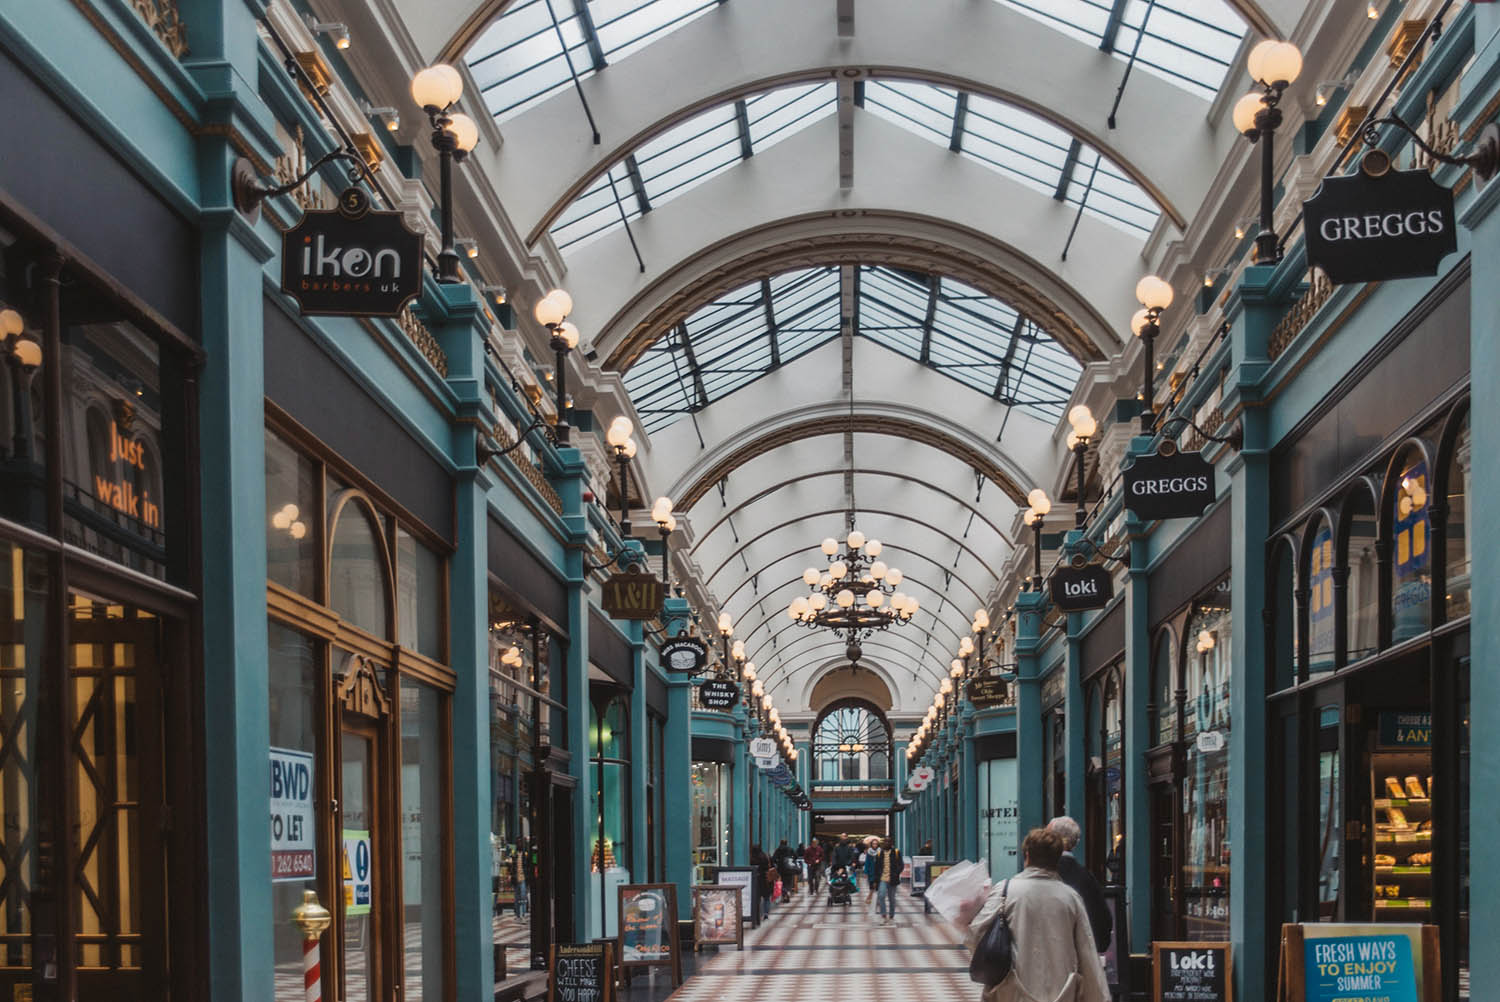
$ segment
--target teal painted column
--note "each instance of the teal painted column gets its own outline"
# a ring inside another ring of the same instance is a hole
[[[1125,806],[1124,871],[1132,953],[1146,953],[1150,949],[1151,849],[1152,838],[1145,752],[1154,745],[1148,708],[1154,697],[1151,678],[1151,645],[1148,603],[1150,544],[1141,521],[1127,511],[1124,521],[1129,550],[1129,567],[1125,590],[1124,759],[1123,777]],[[1150,451],[1150,437],[1141,436],[1133,439],[1129,448],[1132,455]]]
[[[1020,858],[1020,841],[1028,831],[1044,823],[1044,738],[1042,726],[1040,645],[1041,623],[1046,601],[1043,592],[1027,591],[1018,595],[1015,603],[1017,622],[1015,649],[1017,661],[1017,706],[1016,713],[1017,759],[1018,829],[1017,859]]]
[[[1473,985],[1500,985],[1500,952],[1481,945],[1500,943],[1500,868],[1484,864],[1500,853],[1500,799],[1493,795],[1500,786],[1500,676],[1487,655],[1500,649],[1500,546],[1475,544],[1471,548],[1471,650],[1477,653],[1470,674],[1470,761],[1469,792],[1470,818],[1470,944],[1470,978]],[[1495,299],[1495,276],[1500,273],[1500,183],[1491,182],[1465,206],[1461,222],[1472,231],[1471,336],[1471,483],[1467,502],[1471,507],[1471,523],[1485,533],[1500,525],[1500,398],[1493,388],[1500,387],[1500,300]],[[1465,80],[1466,92],[1473,76],[1476,89],[1500,61],[1500,10],[1476,4],[1476,47],[1484,47]]]
[[[978,840],[978,775],[974,733],[973,708],[965,701],[960,716],[961,721],[959,806],[957,822],[960,834],[958,845],[959,856],[973,860],[979,859]]]
[[[420,314],[449,357],[448,383],[458,400],[452,437],[460,469],[455,485],[455,550],[449,564],[451,662],[457,677],[451,707],[452,779],[456,988],[457,997],[488,996],[494,989],[490,843],[492,791],[488,666],[488,636],[487,491],[492,485],[488,474],[476,465],[476,433],[489,408],[483,381],[484,352],[481,308],[468,285],[439,285]]]
[[[693,883],[692,751],[691,742],[692,714],[691,705],[692,679],[673,673],[668,678],[668,716],[664,730],[664,790],[662,796],[666,875],[668,880],[677,885],[678,916],[681,921],[691,917],[691,887]],[[692,610],[684,599],[668,597],[664,602],[663,615],[668,637],[685,631]]]
[[[754,767],[747,754],[747,747],[741,726],[736,726],[733,771],[731,782],[733,793],[732,816],[732,858],[734,866],[749,866],[750,845],[755,836],[750,827],[750,803],[755,791],[754,778],[750,775]]]
[[[895,814],[895,830],[898,848],[906,855],[914,855],[920,847],[920,842],[915,841],[916,833],[912,831],[912,804]],[[894,793],[897,798],[902,797],[905,790],[909,772],[909,763],[904,751],[904,745],[897,741],[898,748],[903,749],[893,753],[893,769]]]
[[[1231,509],[1232,665],[1230,695],[1228,834],[1230,842],[1230,934],[1235,953],[1235,998],[1263,998],[1276,944],[1267,943],[1266,924],[1268,859],[1265,826],[1267,799],[1263,768],[1266,739],[1266,677],[1265,635],[1261,615],[1266,593],[1265,550],[1270,527],[1267,416],[1258,388],[1268,364],[1266,348],[1278,311],[1266,298],[1272,268],[1248,267],[1229,311],[1234,326],[1231,332],[1231,370],[1222,407],[1226,414],[1238,413],[1244,428],[1244,446],[1224,464],[1230,477]]]
[[[648,670],[645,661],[643,625],[642,621],[626,621],[626,632],[631,644],[632,672],[632,690],[630,699],[631,809],[631,877],[636,882],[646,882],[648,873],[648,815],[646,799],[646,789],[650,768],[647,735],[648,724],[646,680]]]
[[[583,499],[588,472],[581,452],[573,447],[558,450],[555,468],[548,474],[563,503],[563,520],[567,531],[565,561],[567,636],[564,667],[569,759],[568,773],[577,780],[573,802],[574,843],[572,855],[574,887],[573,906],[575,929],[580,940],[586,937],[592,918],[601,918],[597,892],[593,893],[590,864],[599,821],[591,808],[591,793],[598,779],[590,767],[589,638],[589,611],[584,564],[588,543],[588,526]]]
[[[1088,846],[1086,798],[1086,782],[1088,761],[1087,740],[1087,712],[1082,683],[1083,674],[1081,633],[1085,624],[1085,616],[1080,613],[1069,613],[1066,617],[1067,630],[1065,671],[1066,675],[1065,705],[1066,713],[1065,738],[1065,812],[1078,822],[1081,833],[1079,846]],[[1077,531],[1069,531],[1067,552],[1073,552],[1073,543],[1082,537]]]
[[[289,921],[290,916],[273,916],[269,854],[269,724],[265,477],[262,263],[271,257],[271,249],[232,208],[204,209],[200,253],[204,365],[198,377],[203,579],[202,614],[203,633],[205,730],[211,737],[204,750],[205,812],[214,836],[205,840],[205,884],[213,888],[213,906],[207,910],[211,999],[224,1002],[273,997],[273,923]],[[227,144],[205,141],[203,157],[222,176],[217,204],[230,204],[224,188],[234,156]]]

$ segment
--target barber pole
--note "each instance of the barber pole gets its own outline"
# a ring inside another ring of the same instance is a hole
[[[303,902],[293,911],[292,918],[304,934],[303,945],[303,959],[305,1002],[321,1002],[320,953],[321,934],[331,925],[331,914],[318,901],[315,890],[304,890]]]

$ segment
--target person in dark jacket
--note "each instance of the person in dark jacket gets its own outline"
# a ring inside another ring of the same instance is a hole
[[[770,913],[770,901],[774,886],[775,876],[774,866],[771,859],[764,852],[759,844],[752,844],[749,856],[750,864],[755,870],[755,892],[760,898],[762,903],[761,912],[764,916]]]
[[[1081,835],[1080,826],[1072,817],[1060,816],[1050,821],[1046,828],[1061,837],[1066,848],[1057,867],[1058,877],[1076,892],[1083,901],[1097,950],[1102,955],[1109,947],[1112,936],[1112,916],[1099,884],[1095,878],[1072,853]]]
[[[904,863],[901,853],[895,848],[893,840],[887,836],[878,852],[872,851],[876,859],[874,882],[877,895],[877,906],[880,916],[888,923],[894,921],[895,895],[900,883]]]

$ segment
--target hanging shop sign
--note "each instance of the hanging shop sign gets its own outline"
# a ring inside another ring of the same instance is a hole
[[[763,771],[773,769],[777,763],[775,757],[755,757],[753,760],[757,768]]]
[[[708,645],[700,638],[684,636],[670,639],[661,646],[661,659],[665,668],[671,672],[693,674],[700,672],[706,664],[708,656]]]
[[[1380,712],[1378,720],[1378,743],[1380,747],[1389,748],[1407,747],[1420,748],[1431,747],[1432,719],[1430,712],[1394,712]]]
[[[614,1002],[614,942],[609,939],[587,944],[554,944],[549,951],[547,995],[547,1002]]]
[[[1156,942],[1152,947],[1155,984],[1153,1002],[1232,1002],[1231,945],[1224,942]]]
[[[994,676],[982,676],[971,679],[967,684],[966,695],[973,706],[980,710],[1002,706],[1008,704],[1009,686],[1005,680]]]
[[[735,706],[739,699],[740,694],[738,685],[730,680],[714,679],[700,685],[698,691],[700,704],[706,709],[719,710],[728,710]]]
[[[1312,198],[1303,203],[1308,262],[1322,269],[1335,285],[1437,275],[1440,260],[1457,249],[1453,193],[1424,170],[1391,170],[1389,155],[1374,150],[1364,158],[1360,170],[1350,175],[1324,178]]]
[[[619,965],[621,969],[665,965],[670,966],[674,987],[682,982],[675,884],[646,884],[642,885],[625,885],[618,888]]]
[[[313,803],[313,757],[311,753],[272,747],[270,751],[271,871],[273,882],[313,879],[315,875],[315,844],[316,826]]]
[[[1195,741],[1195,747],[1199,752],[1207,754],[1215,753],[1223,750],[1226,745],[1226,740],[1222,731],[1216,730],[1198,732]]]
[[[1124,506],[1142,520],[1197,517],[1216,499],[1214,468],[1197,452],[1173,452],[1169,454],[1148,454],[1135,457],[1133,464],[1123,470]]]
[[[630,620],[650,620],[656,618],[661,612],[664,596],[664,587],[660,579],[649,573],[637,571],[628,571],[611,576],[602,583],[601,606],[612,618]]]
[[[371,210],[368,195],[353,186],[342,192],[337,209],[309,211],[283,235],[281,290],[296,300],[302,315],[397,317],[408,302],[420,295],[422,278],[422,236],[408,228],[401,212]]]
[[[1053,604],[1062,611],[1073,612],[1103,608],[1113,598],[1113,578],[1103,566],[1096,564],[1085,564],[1082,568],[1064,564],[1055,570],[1050,580],[1050,591]]]
[[[768,758],[776,755],[777,744],[773,739],[766,737],[753,739],[750,743],[750,754],[757,758]]]
[[[935,779],[935,772],[930,766],[919,766],[911,772],[907,785],[915,792],[921,792]]]

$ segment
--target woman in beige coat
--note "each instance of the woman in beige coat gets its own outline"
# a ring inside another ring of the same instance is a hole
[[[1078,894],[1059,879],[1056,868],[1064,848],[1060,835],[1040,828],[1032,830],[1022,842],[1026,868],[1008,881],[996,882],[970,927],[969,946],[979,942],[1000,911],[1002,898],[1015,949],[1011,973],[1003,982],[985,991],[983,1002],[1109,1002],[1109,993],[1085,908]]]

